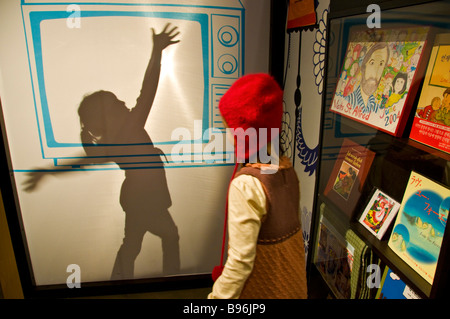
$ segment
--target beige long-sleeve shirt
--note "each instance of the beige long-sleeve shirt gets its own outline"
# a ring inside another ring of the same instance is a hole
[[[248,175],[240,175],[231,182],[229,192],[228,201],[228,255],[223,272],[213,285],[212,291],[208,296],[209,299],[230,299],[239,298],[241,292],[247,279],[253,268],[256,252],[257,241],[262,219],[266,213],[266,197],[261,182],[255,177]]]

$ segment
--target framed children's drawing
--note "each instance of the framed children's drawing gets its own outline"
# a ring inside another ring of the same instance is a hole
[[[381,239],[388,229],[391,222],[396,215],[400,206],[400,204],[389,196],[378,189],[375,189],[372,196],[360,218],[359,222],[375,236],[379,239]]]
[[[416,27],[384,29],[370,29],[357,27],[350,28],[349,40],[341,73],[336,88],[331,108],[332,111],[395,136],[402,135],[406,122],[419,82],[421,72],[420,68],[425,52],[426,39],[429,32],[429,27]]]
[[[437,35],[432,49],[421,92],[420,98],[418,102],[410,134],[410,138],[416,141],[450,154],[450,32]]]

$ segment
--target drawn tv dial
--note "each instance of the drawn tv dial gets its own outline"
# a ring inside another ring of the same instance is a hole
[[[227,47],[232,47],[234,46],[238,43],[239,39],[239,35],[237,31],[234,27],[227,25],[221,28],[218,33],[218,39],[221,44]]]
[[[222,73],[227,74],[233,74],[236,70],[238,66],[238,63],[235,57],[229,54],[223,54],[218,60],[218,67]]]

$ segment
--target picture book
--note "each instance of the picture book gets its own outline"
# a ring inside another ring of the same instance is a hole
[[[389,267],[386,267],[380,284],[380,287],[377,293],[376,299],[422,299],[412,289],[401,280],[399,276],[392,271]]]
[[[370,290],[366,284],[369,276],[366,268],[372,263],[373,257],[371,249],[368,246],[359,236],[345,225],[340,216],[336,214],[333,208],[323,203],[320,206],[320,217],[318,237],[315,249],[314,259],[314,263],[324,279],[337,298],[352,299],[365,299],[370,297]]]
[[[358,144],[347,138],[345,138],[336,159],[330,178],[324,191],[324,195],[332,201],[344,212],[350,217],[352,217],[355,207],[359,199],[363,185],[367,176],[375,155],[374,152]]]
[[[377,29],[368,32],[367,28],[361,29],[350,29],[349,40],[343,65],[331,106],[332,111],[395,136],[402,135],[419,83],[417,75],[423,74],[422,59],[429,29],[428,27],[413,27],[409,28]]]
[[[391,249],[397,254],[411,267],[427,281],[432,285],[434,277],[449,213],[450,201],[450,189],[441,185],[426,177],[416,172],[412,171],[410,175],[397,217],[388,244]]]
[[[382,239],[391,222],[396,215],[401,204],[399,203],[378,189],[375,190],[368,204],[360,217],[359,222],[375,236],[379,239]]]
[[[435,44],[432,49],[420,97],[417,106],[410,134],[410,138],[421,143],[448,153],[450,153],[450,34],[440,34],[436,36]]]
[[[349,299],[351,296],[351,274],[352,270],[354,249],[336,229],[332,225],[326,218],[322,216],[319,231],[319,239],[316,249],[316,259],[315,261],[317,268],[330,288],[338,298],[345,299]]]

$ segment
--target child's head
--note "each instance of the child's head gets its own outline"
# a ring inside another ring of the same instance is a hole
[[[283,92],[277,82],[268,74],[261,73],[246,75],[237,80],[228,90],[221,99],[219,103],[219,109],[224,121],[229,128],[233,130],[235,140],[239,147],[241,141],[246,147],[241,157],[237,150],[238,159],[243,160],[243,157],[247,160],[252,156],[256,156],[256,152],[273,139],[278,138],[281,127],[281,123],[283,111]],[[257,145],[253,146],[252,143],[245,141],[246,136],[250,140],[253,138],[257,139]],[[260,138],[263,131],[267,132],[267,139]],[[276,133],[274,137],[272,134],[273,128]],[[239,132],[245,132],[243,137]],[[244,141],[239,139],[244,137]]]
[[[433,110],[438,110],[440,107],[441,103],[441,99],[438,97],[434,97],[431,102],[431,106]]]
[[[80,118],[82,142],[85,143],[92,143],[94,144],[107,143],[108,136],[113,128],[118,126],[113,123],[122,118],[123,113],[128,111],[124,102],[119,100],[112,92],[106,91],[98,91],[84,97],[78,108],[78,113]]]

